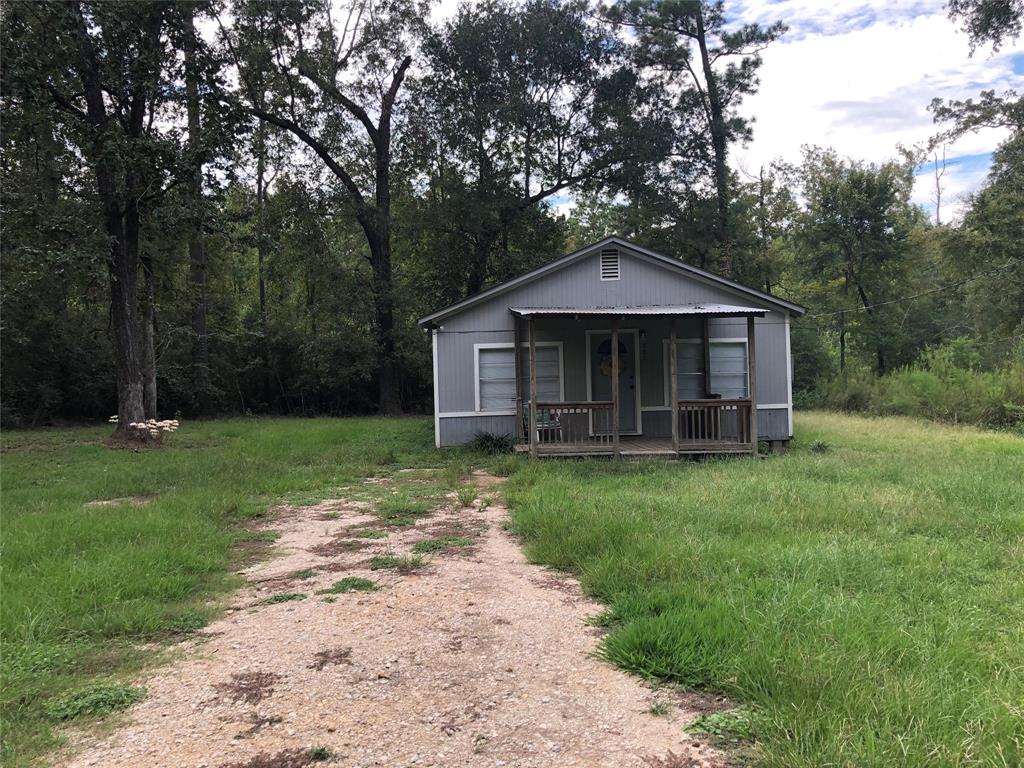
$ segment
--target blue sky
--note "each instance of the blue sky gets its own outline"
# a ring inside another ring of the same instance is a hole
[[[726,3],[727,14],[738,22],[770,23],[779,19],[791,28],[781,42],[764,51],[760,93],[746,99],[741,112],[755,119],[754,141],[733,153],[733,165],[742,172],[755,174],[760,165],[777,157],[796,162],[802,145],[811,144],[833,147],[842,154],[876,163],[897,156],[897,145],[922,145],[937,131],[926,108],[932,98],[970,98],[983,89],[1024,89],[1024,41],[1007,45],[997,54],[979,48],[971,58],[967,37],[947,18],[942,0],[865,1],[839,0],[734,0]],[[963,198],[984,182],[992,151],[1005,136],[1002,131],[988,130],[966,136],[946,149],[946,173],[943,179],[943,220],[959,212]],[[933,166],[925,165],[919,171],[914,200],[932,211],[934,191]]]

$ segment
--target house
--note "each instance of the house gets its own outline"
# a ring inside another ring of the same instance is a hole
[[[464,444],[481,432],[515,435],[518,450],[541,456],[564,455],[669,456],[755,452],[758,439],[783,448],[793,435],[790,318],[805,313],[803,307],[701,270],[616,237],[610,237],[420,319],[419,323],[431,334],[433,353],[435,441],[438,447]]]

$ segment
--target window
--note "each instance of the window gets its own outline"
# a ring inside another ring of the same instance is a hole
[[[710,345],[711,374],[710,379],[711,394],[718,394],[724,399],[739,399],[747,397],[747,371],[746,344],[742,341],[717,341],[712,339]],[[703,399],[707,394],[704,390],[704,366],[703,345],[700,340],[685,339],[677,341],[678,399]],[[665,340],[665,393],[669,391],[670,372],[669,361],[669,341]]]
[[[700,399],[704,397],[703,350],[701,341],[677,341],[678,399]],[[665,352],[665,359],[668,363],[669,346],[666,341]],[[670,380],[671,372],[670,367],[666,364],[666,375]],[[666,384],[666,392],[670,385]]]
[[[477,347],[477,411],[510,411],[515,409],[515,364],[512,345],[497,347]],[[541,343],[536,346],[538,401],[562,401],[561,366],[561,346],[557,343]],[[521,358],[522,372],[521,389],[524,401],[528,400],[530,378],[528,353],[524,351]]]
[[[600,277],[601,281],[614,281],[620,279],[620,257],[618,249],[603,249],[600,254]]]
[[[710,381],[712,392],[720,395],[725,399],[747,398],[747,365],[746,344],[742,342],[717,342],[712,340],[710,347],[710,354],[711,374]]]

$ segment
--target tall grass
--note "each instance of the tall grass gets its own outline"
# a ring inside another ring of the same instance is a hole
[[[915,416],[955,423],[967,423],[988,427],[1024,430],[1024,344],[1019,345],[1013,354],[999,366],[986,370],[980,367],[980,356],[969,340],[963,339],[924,352],[915,364],[880,377],[865,370],[850,372],[847,377],[824,384],[818,398],[819,405],[836,410],[874,414]]]
[[[238,420],[186,424],[162,449],[136,453],[110,450],[99,443],[110,427],[6,433],[3,439],[3,580],[0,604],[2,763],[22,765],[55,743],[45,707],[97,678],[102,679],[145,662],[152,651],[138,652],[138,642],[201,626],[211,612],[210,599],[231,582],[227,577],[236,527],[243,521],[264,514],[275,502],[292,497],[315,498],[377,471],[379,462],[366,463],[381,454],[402,466],[439,466],[428,419]],[[87,502],[131,496],[145,497],[146,503],[88,507]]]
[[[601,651],[619,666],[649,677],[723,692],[752,708],[757,764],[771,766],[1017,766],[1024,761],[1024,445],[1020,437],[895,418],[870,419],[814,412],[797,416],[798,443],[788,455],[760,461],[734,459],[693,464],[534,463],[514,474],[507,489],[517,531],[526,538],[530,559],[579,573],[585,589],[607,604],[608,633]],[[821,441],[831,449],[813,453],[808,446]]]

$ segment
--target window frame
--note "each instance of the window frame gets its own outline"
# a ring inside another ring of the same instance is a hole
[[[664,375],[663,398],[664,407],[671,408],[672,400],[670,396],[671,384],[670,338],[663,338],[663,359],[662,357]],[[723,337],[717,338],[713,337],[708,340],[711,346],[718,344],[742,344],[744,349],[745,371],[745,382],[744,387],[747,392],[746,397],[741,399],[749,399],[749,385],[750,381],[749,356],[746,337]],[[677,338],[677,344],[693,344],[703,347],[703,338]],[[703,376],[704,370],[699,373]]]
[[[480,350],[507,349],[514,350],[514,342],[474,343],[474,413],[484,415],[515,415],[515,409],[481,409],[480,378]],[[564,345],[563,341],[538,341],[535,345],[537,349],[555,347],[558,351],[559,400],[565,402]],[[529,342],[520,342],[521,349],[528,349]],[[524,397],[524,401],[528,398]]]

